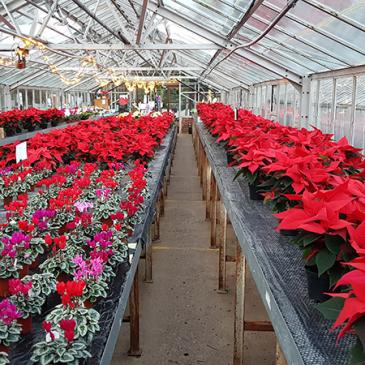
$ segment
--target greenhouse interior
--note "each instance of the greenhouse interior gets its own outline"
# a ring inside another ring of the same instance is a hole
[[[0,0],[0,365],[99,365],[365,365],[365,0]]]

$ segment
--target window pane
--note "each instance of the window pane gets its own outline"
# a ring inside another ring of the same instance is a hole
[[[279,112],[278,119],[280,123],[284,124],[285,120],[285,112],[286,108],[285,104],[286,86],[288,85],[284,84],[282,84],[280,85],[279,94]]]
[[[311,82],[310,95],[310,105],[308,127],[312,125],[317,127],[318,123],[318,80],[314,80]]]
[[[333,133],[332,118],[332,112],[333,90],[333,85],[334,83],[332,79],[326,80],[321,80],[319,90],[319,107],[318,114],[319,128],[325,133]]]
[[[34,90],[34,100],[35,98],[34,103],[36,104],[40,104],[40,90]]]
[[[354,127],[353,140],[353,144],[357,147],[365,149],[365,75],[357,77],[356,97],[355,110]]]
[[[352,99],[353,80],[352,76],[347,78],[341,78],[336,80],[336,111],[334,125],[334,129],[335,139],[339,139],[343,137],[343,136],[347,136],[350,141],[351,139],[351,121]]]
[[[290,126],[294,124],[294,87],[290,84],[288,84],[287,89],[287,94],[286,113],[286,125]]]
[[[33,106],[33,90],[27,90],[27,98],[28,108]]]

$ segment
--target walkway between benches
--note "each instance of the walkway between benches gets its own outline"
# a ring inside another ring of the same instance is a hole
[[[168,365],[172,364],[185,365],[231,365],[233,349],[233,304],[234,294],[231,289],[228,294],[216,294],[218,254],[216,250],[209,249],[210,235],[210,223],[205,220],[205,204],[202,200],[202,192],[197,174],[197,168],[190,134],[178,136],[178,141],[165,209],[165,215],[161,220],[161,240],[153,243],[153,284],[141,283],[140,287],[141,297],[141,322],[140,326],[142,358],[131,358],[126,355],[128,348],[128,324],[123,326],[114,355],[112,365]],[[273,363],[266,360],[270,356],[265,349],[267,341],[258,334],[246,340],[248,347],[255,343],[256,355],[247,353],[247,364],[269,365]],[[229,269],[228,283],[232,283],[232,274],[234,263]],[[258,311],[255,304],[251,307],[251,311]]]

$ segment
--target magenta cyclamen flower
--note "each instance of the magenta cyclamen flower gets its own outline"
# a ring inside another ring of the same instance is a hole
[[[35,212],[32,217],[37,219],[42,220],[45,218],[52,218],[56,215],[56,211],[55,210],[45,209],[40,209]]]
[[[108,199],[109,195],[111,191],[111,189],[96,189],[96,196],[99,198],[105,197],[103,198]]]
[[[22,242],[24,247],[25,248],[29,248],[29,243],[30,239],[28,236],[21,232],[14,232],[11,237],[11,243],[14,245],[20,245]]]
[[[94,239],[88,241],[88,245],[93,248],[97,247],[97,246],[103,249],[104,250],[108,247],[112,246],[112,241],[111,243],[112,235],[113,235],[112,231],[103,231],[95,234]]]
[[[4,168],[0,169],[0,176],[6,175],[7,174],[11,172],[13,170],[9,167]]]
[[[1,256],[6,257],[4,256],[8,256],[12,258],[15,258],[17,254],[17,249],[21,248],[22,249],[28,249],[30,246],[30,237],[21,232],[14,232],[11,237],[3,237],[1,240],[4,246],[2,251],[1,252]]]
[[[18,312],[16,307],[10,300],[6,299],[5,299],[0,302],[0,321],[4,323],[4,324],[8,326],[12,324],[12,322],[21,317],[20,313]]]
[[[72,163],[66,166],[66,172],[69,174],[75,174],[77,172],[78,168],[78,164],[72,164]]]

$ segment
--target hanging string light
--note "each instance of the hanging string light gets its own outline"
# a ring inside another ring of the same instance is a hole
[[[105,68],[97,64],[96,59],[92,56],[81,57],[79,56],[70,55],[70,57],[78,60],[79,66],[77,72],[70,76],[68,76],[59,69],[57,65],[53,63],[47,53],[50,52],[61,53],[48,48],[45,44],[44,44],[30,37],[19,37],[23,43],[23,48],[18,47],[16,54],[18,58],[16,65],[19,68],[25,68],[25,57],[29,54],[29,50],[33,48],[39,51],[45,63],[48,65],[50,72],[58,76],[62,82],[69,86],[77,84],[85,77],[93,77],[100,87],[105,87],[112,82],[116,87],[121,85],[124,83],[129,92],[137,88],[144,89],[146,93],[152,92],[156,86],[160,85],[162,86],[166,83],[163,81],[145,81],[138,78],[134,80],[130,80],[130,76],[127,71],[121,74],[117,74],[113,68]],[[15,62],[11,59],[0,57],[0,65],[9,66],[13,65]],[[177,80],[165,81],[168,83],[175,83]],[[64,56],[69,56],[65,54],[61,54]],[[88,69],[86,73],[86,68]]]
[[[10,58],[6,57],[0,57],[0,66],[5,66],[7,67],[14,66],[14,60]]]

